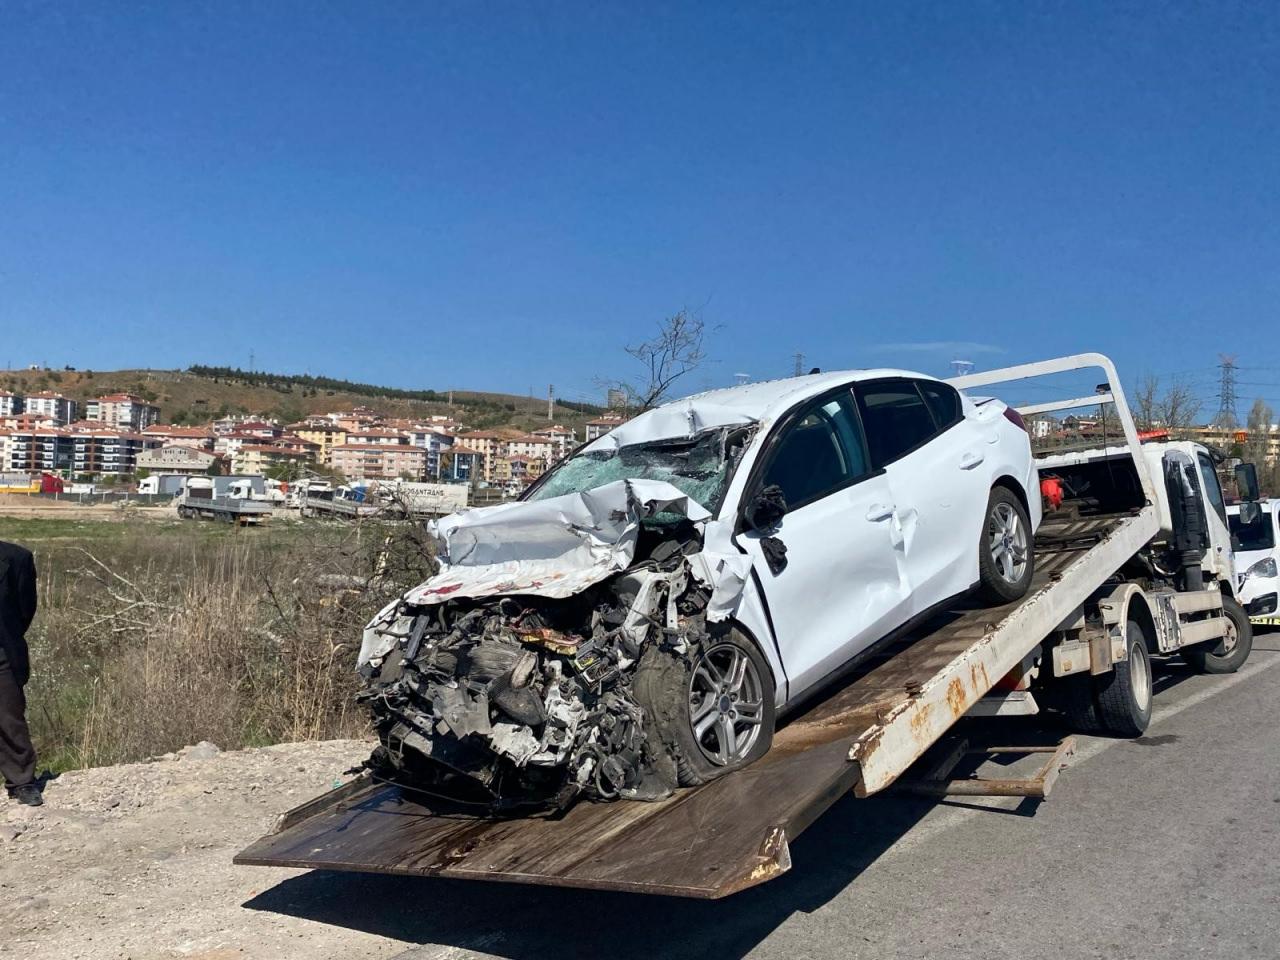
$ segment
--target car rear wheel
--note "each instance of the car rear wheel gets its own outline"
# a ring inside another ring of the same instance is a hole
[[[1034,574],[1034,548],[1030,521],[1026,510],[1016,495],[1004,486],[991,489],[979,544],[979,586],[981,595],[990,602],[1000,604],[1015,601],[1026,594]]]
[[[738,631],[731,628],[712,637],[691,654],[683,657],[655,649],[647,653],[637,670],[633,688],[637,702],[643,707],[660,743],[654,746],[674,755],[679,786],[696,786],[749,764],[765,754],[771,745],[775,720],[775,686],[771,670],[754,643]]]

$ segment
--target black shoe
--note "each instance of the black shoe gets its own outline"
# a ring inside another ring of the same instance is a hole
[[[42,795],[38,787],[34,784],[25,784],[12,788],[10,795],[21,804],[32,806],[39,806],[43,804],[43,800]]]

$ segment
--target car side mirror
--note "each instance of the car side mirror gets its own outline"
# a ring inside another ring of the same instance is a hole
[[[1235,478],[1239,497],[1241,501],[1249,502],[1260,500],[1260,494],[1256,466],[1252,463],[1240,463],[1235,468]]]
[[[745,512],[745,519],[751,528],[762,533],[766,533],[776,527],[787,511],[786,501],[782,489],[774,483],[759,490],[748,503]]]

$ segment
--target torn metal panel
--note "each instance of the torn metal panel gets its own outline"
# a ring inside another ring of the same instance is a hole
[[[428,604],[450,599],[515,594],[568,597],[630,565],[641,520],[659,513],[676,512],[697,523],[710,518],[708,511],[670,483],[650,480],[621,480],[596,489],[544,500],[526,501],[470,510],[441,520],[432,529],[441,547],[439,574],[405,595],[407,603]]]
[[[736,408],[725,406],[695,396],[650,410],[622,424],[592,443],[586,450],[609,450],[631,445],[678,438],[689,438],[706,431],[723,427],[744,426],[757,422],[755,418]]]

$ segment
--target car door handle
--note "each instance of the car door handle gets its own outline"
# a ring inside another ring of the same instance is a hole
[[[893,505],[873,504],[869,509],[866,515],[868,521],[876,522],[886,520],[893,516],[895,508]]]
[[[984,462],[985,457],[981,454],[974,453],[970,452],[965,454],[960,461],[960,468],[964,470],[970,470],[978,466]]]

